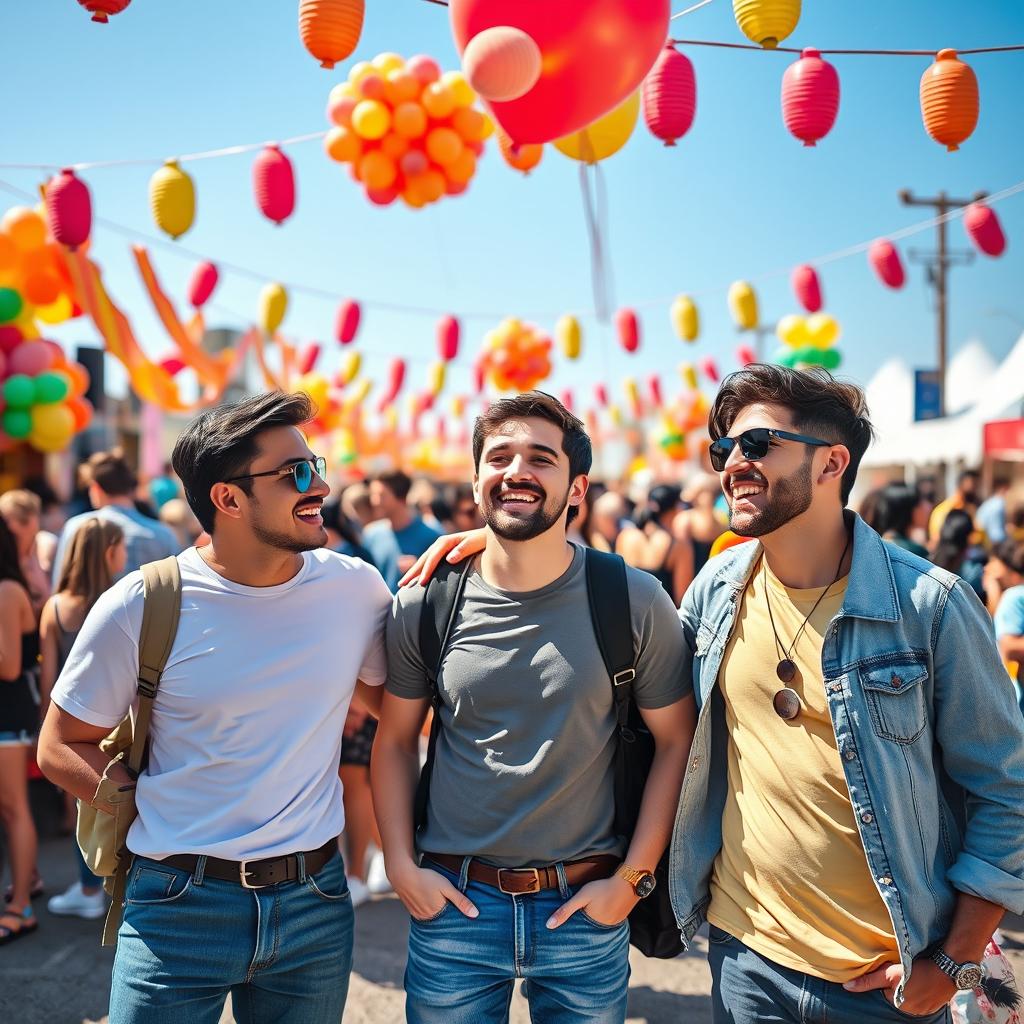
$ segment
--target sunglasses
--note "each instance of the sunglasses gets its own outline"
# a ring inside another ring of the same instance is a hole
[[[722,472],[733,450],[738,445],[745,460],[752,461],[761,460],[767,456],[773,439],[780,439],[796,441],[813,446],[831,446],[831,442],[805,435],[771,428],[754,428],[744,431],[736,437],[725,436],[713,441],[709,450],[710,461],[716,472]]]
[[[308,491],[312,483],[314,473],[322,479],[326,480],[327,463],[325,457],[317,457],[300,461],[278,469],[259,473],[246,474],[230,478],[223,482],[233,482],[246,479],[253,479],[261,477],[292,475],[295,488],[298,493],[302,494]]]

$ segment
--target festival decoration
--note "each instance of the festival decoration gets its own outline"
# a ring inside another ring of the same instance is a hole
[[[306,375],[312,372],[322,352],[322,346],[317,343],[310,343],[303,351],[299,359],[297,367],[298,371],[301,375]]]
[[[294,213],[296,198],[296,191],[294,171],[291,161],[276,144],[268,144],[253,162],[253,186],[256,203],[265,217],[279,225]]]
[[[814,268],[809,265],[805,264],[794,268],[791,277],[791,283],[797,299],[803,308],[810,313],[815,313],[821,310],[823,304],[822,291],[819,277]]]
[[[787,129],[807,147],[813,146],[832,129],[838,112],[840,93],[839,79],[835,67],[823,59],[816,48],[804,48],[800,59],[789,65],[782,78],[782,112]]]
[[[533,75],[534,62],[527,52],[533,49],[520,38],[525,35],[536,47],[541,57],[540,74],[533,85],[515,99],[489,101],[494,117],[516,143],[543,143],[567,136],[603,117],[636,90],[654,63],[668,34],[670,0],[591,0],[587,3],[523,3],[512,0],[450,0],[449,11],[456,46],[474,74],[486,72],[486,79],[518,91]],[[495,29],[514,30],[496,34]]]
[[[499,125],[495,133],[501,154],[506,163],[514,169],[521,171],[524,175],[528,175],[531,170],[538,165],[543,155],[543,146],[538,144],[515,144]]]
[[[717,384],[720,379],[720,375],[716,361],[710,357],[706,357],[700,361],[699,366],[701,371],[708,380]]]
[[[670,413],[664,412],[659,419],[659,429],[654,433],[653,441],[666,457],[673,461],[684,461],[687,456],[687,440],[685,434],[676,420]]]
[[[599,383],[594,385],[594,391],[595,399],[601,408],[606,408],[609,403],[609,398],[606,385],[602,383]]]
[[[319,61],[322,68],[331,69],[339,62],[347,58],[355,49],[362,31],[365,5],[364,0],[300,0],[298,17],[300,38],[307,51]]]
[[[979,251],[991,257],[999,257],[1006,249],[1006,239],[999,220],[994,210],[982,202],[974,202],[967,207],[964,216],[964,226],[972,242]]]
[[[459,321],[454,317],[449,315],[442,318],[438,322],[436,335],[438,355],[443,364],[455,359],[458,353],[460,334],[460,328]]]
[[[555,333],[561,352],[567,359],[574,360],[580,356],[582,334],[579,322],[575,317],[567,315],[561,317],[556,324]]]
[[[699,385],[696,371],[693,365],[689,363],[682,363],[679,367],[679,373],[687,389],[692,392],[697,390]]]
[[[639,112],[640,102],[639,92],[635,92],[619,105],[599,119],[574,133],[555,140],[553,144],[564,155],[584,163],[593,164],[612,156],[622,148],[630,137],[635,127]]]
[[[738,328],[742,330],[751,330],[757,326],[759,319],[757,296],[753,288],[747,281],[736,281],[730,287],[728,293],[728,303],[732,317]]]
[[[653,67],[645,79],[642,88],[643,116],[648,129],[667,146],[676,146],[676,140],[686,134],[694,120],[696,101],[696,82],[693,66],[690,60],[670,43],[663,48]]]
[[[393,403],[401,390],[405,378],[406,368],[405,360],[398,358],[394,358],[389,365],[386,385],[378,406],[378,412],[382,412],[386,408]]]
[[[746,345],[740,345],[736,351],[736,358],[740,366],[744,368],[758,361],[757,356],[753,349]]]
[[[670,317],[673,328],[680,339],[689,342],[695,341],[699,334],[699,313],[695,302],[687,295],[679,295],[674,301],[670,309]]]
[[[158,228],[176,240],[189,230],[194,220],[196,203],[194,185],[190,176],[182,170],[176,160],[168,160],[150,179],[150,201],[153,218]]]
[[[502,391],[529,391],[549,376],[552,370],[550,358],[552,341],[540,328],[515,318],[507,318],[485,336],[481,362],[483,373],[494,387]]]
[[[647,379],[648,389],[652,405],[656,409],[660,409],[664,404],[660,378],[657,373],[651,373]]]
[[[72,168],[65,168],[47,183],[44,196],[49,230],[55,241],[72,249],[84,244],[88,239],[91,231],[92,215],[90,192],[85,183],[77,177]]]
[[[219,273],[215,264],[207,261],[197,265],[190,280],[188,291],[188,299],[191,305],[197,309],[201,308],[211,297],[219,281]]]
[[[463,70],[470,85],[483,99],[492,102],[506,102],[519,99],[535,86],[542,73],[542,55],[536,40],[520,29],[505,25],[487,29],[471,38],[462,55]]]
[[[905,284],[905,273],[898,249],[893,243],[885,239],[879,239],[872,243],[868,251],[868,257],[870,265],[884,285],[897,290]]]
[[[634,310],[627,308],[622,308],[617,311],[614,318],[619,341],[623,349],[629,353],[634,353],[638,350],[640,343],[640,328],[638,316]]]
[[[430,392],[435,398],[443,391],[446,381],[446,363],[441,361],[430,364],[429,373],[429,382],[428,387]]]
[[[623,391],[629,406],[630,413],[634,420],[639,420],[643,418],[644,414],[644,408],[636,380],[632,377],[627,377],[623,379]]]
[[[337,376],[337,383],[339,387],[344,387],[351,383],[358,375],[362,366],[362,360],[361,355],[358,351],[350,350],[344,354]]]
[[[103,24],[107,23],[109,17],[120,13],[129,6],[132,0],[78,0],[79,4],[92,15],[91,21]]]
[[[269,283],[261,290],[259,298],[259,315],[258,320],[263,333],[267,336],[272,336],[278,329],[283,321],[287,311],[288,301],[288,293],[280,283]]]
[[[742,32],[751,40],[766,49],[775,49],[795,28],[799,20],[801,11],[801,0],[733,0],[734,16]]]
[[[335,337],[341,345],[346,345],[352,342],[357,334],[361,318],[361,309],[359,304],[352,300],[345,300],[339,307],[336,317],[335,326]]]
[[[979,111],[979,96],[977,79],[972,68],[958,59],[956,49],[943,49],[938,52],[935,62],[926,69],[920,82],[920,103],[923,122],[928,134],[949,151],[955,151],[973,132],[977,123]]]
[[[774,356],[777,363],[792,367],[821,366],[830,370],[836,369],[841,363],[841,353],[833,347],[840,337],[841,329],[837,321],[828,314],[819,312],[806,317],[793,314],[782,317],[776,326],[776,334],[786,347]]]

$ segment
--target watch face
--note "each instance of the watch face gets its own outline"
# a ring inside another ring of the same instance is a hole
[[[648,873],[641,876],[635,884],[635,891],[638,897],[642,899],[648,897],[654,890],[657,884],[655,875]]]
[[[970,990],[979,986],[983,977],[983,972],[979,964],[969,963],[961,966],[954,982],[958,990]]]

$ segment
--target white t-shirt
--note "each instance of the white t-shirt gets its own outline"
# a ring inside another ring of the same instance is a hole
[[[338,769],[343,726],[357,678],[373,686],[386,682],[384,627],[392,597],[378,571],[362,561],[325,550],[304,553],[302,570],[285,584],[260,589],[236,584],[214,572],[193,547],[178,556],[182,579],[181,617],[177,635],[154,702],[148,768],[137,785],[138,818],[131,827],[127,844],[133,853],[158,859],[174,854],[205,854],[231,860],[257,859],[317,848],[343,830],[344,816]],[[90,611],[51,697],[66,712],[91,725],[114,728],[136,698],[139,636],[143,612],[142,573],[134,571],[107,591]]]

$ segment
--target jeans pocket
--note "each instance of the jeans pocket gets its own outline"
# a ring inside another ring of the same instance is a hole
[[[441,909],[435,914],[429,918],[421,919],[410,915],[411,921],[417,925],[428,925],[437,922],[452,910],[455,909],[453,903],[446,899]]]
[[[350,894],[342,860],[340,855],[336,855],[315,875],[306,875],[306,887],[320,899],[329,902],[339,902],[350,899]]]
[[[610,932],[616,931],[627,925],[628,918],[618,923],[610,924],[598,921],[590,916],[585,909],[580,909],[577,913],[581,918],[592,926],[600,930]]]
[[[170,867],[165,867],[154,861],[137,861],[133,866],[126,890],[126,903],[141,906],[169,904],[179,901],[192,889],[192,873]]]
[[[709,923],[709,943],[717,945],[723,945],[739,941],[729,933]]]

